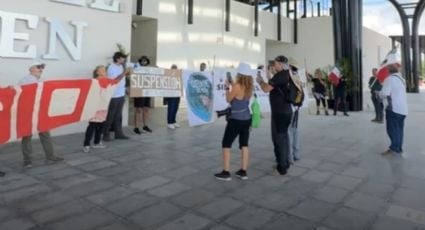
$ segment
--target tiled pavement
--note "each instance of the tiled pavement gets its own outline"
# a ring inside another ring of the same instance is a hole
[[[208,126],[170,130],[158,125],[154,129],[154,133],[131,137],[130,141],[116,141],[108,143],[108,148],[86,154],[81,152],[82,133],[55,138],[57,149],[67,160],[62,163],[45,165],[40,144],[35,141],[34,152],[36,158],[32,169],[22,169],[20,147],[15,143],[0,147],[0,169],[7,171],[6,177],[0,178],[0,230],[38,229],[55,230],[69,229],[74,230],[95,229],[104,230],[139,229],[180,229],[184,230],[211,229],[218,230],[241,229],[318,229],[322,230],[339,229],[375,229],[379,230],[404,229],[425,229],[425,149],[423,145],[425,125],[425,95],[408,95],[411,113],[407,119],[405,157],[383,157],[378,154],[386,148],[388,143],[384,125],[370,123],[372,112],[352,113],[349,118],[340,116],[330,117],[303,114],[300,123],[301,149],[302,159],[291,168],[288,176],[271,176],[273,156],[269,130],[269,119],[265,119],[259,129],[253,130],[250,143],[251,157],[248,181],[241,181],[235,178],[230,182],[215,181],[212,174],[221,170],[220,143],[224,128],[223,121]],[[240,156],[236,151],[232,156],[232,168],[235,172],[239,167]]]

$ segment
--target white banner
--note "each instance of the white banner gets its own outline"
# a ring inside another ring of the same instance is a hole
[[[188,107],[187,114],[188,118],[189,126],[194,126],[207,124],[213,122],[214,118],[213,103],[214,105],[214,92],[213,81],[212,76],[210,72],[198,72],[187,70],[183,70],[183,80],[185,95]]]
[[[234,82],[236,79],[236,70],[234,69],[218,68],[213,71],[214,75],[213,80],[214,78],[214,111],[226,109],[229,105],[225,98],[225,92],[224,88],[225,88],[224,84],[226,79],[227,79],[227,75],[231,75]],[[257,99],[260,105],[261,112],[270,112],[269,95],[268,93],[264,93],[261,88],[258,84],[255,79],[257,75],[258,71],[259,71],[265,82],[267,82],[265,72],[260,70],[252,70],[252,73],[254,85],[254,94],[257,95]]]
[[[222,110],[228,107],[229,105],[225,98],[225,82],[227,78],[227,75],[230,75],[234,80],[236,76],[236,73],[235,69],[225,68],[218,68],[213,70],[214,95],[214,111],[217,111]]]
[[[254,77],[254,84],[255,94],[257,95],[257,99],[260,105],[260,108],[262,113],[266,113],[271,111],[270,106],[269,97],[269,93],[266,93],[262,91],[260,86],[255,80],[259,72],[265,82],[268,82],[268,80],[266,76],[266,72],[262,70],[253,70],[255,71],[253,75]]]

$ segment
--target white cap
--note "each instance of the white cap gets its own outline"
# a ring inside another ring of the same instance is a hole
[[[41,66],[39,65],[45,66],[46,64],[40,61],[34,61],[30,66],[30,68],[36,66]]]
[[[385,61],[384,59],[384,61],[383,65],[384,65],[397,64],[395,63],[401,64],[401,57],[399,53],[398,53],[396,49],[395,49],[391,51],[387,54]]]
[[[243,75],[252,76],[253,72],[253,70],[251,68],[249,64],[242,62],[241,61],[236,69],[236,72]]]

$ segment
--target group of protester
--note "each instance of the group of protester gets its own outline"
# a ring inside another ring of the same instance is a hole
[[[285,56],[277,56],[274,61],[273,66],[269,68],[269,72],[274,75],[266,82],[260,75],[255,79],[263,91],[269,93],[271,109],[271,133],[276,163],[273,171],[278,175],[286,175],[292,161],[300,159],[297,153],[297,132],[291,131],[292,143],[290,140],[288,131],[292,122],[292,127],[295,131],[298,120],[298,116],[292,116],[298,113],[297,109],[287,99],[287,88],[290,81],[299,82],[292,78],[297,75],[297,65],[291,65]],[[242,180],[248,179],[247,169],[249,162],[249,150],[248,146],[251,122],[251,115],[249,106],[254,86],[252,72],[248,64],[244,63],[240,63],[236,70],[237,74],[235,83],[226,81],[226,100],[230,104],[231,112],[225,130],[222,142],[223,166],[223,170],[214,175],[218,180],[231,181],[230,166],[230,152],[233,141],[239,136],[239,146],[242,158],[241,168],[234,174]]]
[[[326,99],[327,91],[327,85],[324,78],[322,69],[317,68],[314,73],[315,77],[311,79],[313,83],[313,95],[316,101],[316,114],[320,116],[320,104],[322,104],[326,116],[329,116],[328,109],[328,104]],[[333,104],[333,115],[336,116],[338,110],[342,107],[343,112],[344,116],[350,116],[347,112],[346,97],[346,91],[347,85],[345,76],[341,76],[341,78],[338,83],[333,85],[333,93],[334,97]]]
[[[299,107],[288,101],[288,86],[291,82],[299,87],[298,68],[297,64],[284,56],[277,56],[268,70],[269,76],[266,82],[260,75],[255,79],[264,92],[270,92],[269,96],[271,108],[271,138],[273,143],[276,163],[273,171],[278,175],[286,175],[292,163],[299,160],[298,149],[298,113]],[[226,81],[226,91],[225,96],[230,105],[230,115],[225,130],[222,142],[223,164],[223,171],[214,175],[217,179],[231,181],[230,166],[230,150],[233,142],[239,135],[239,146],[242,158],[241,168],[235,174],[242,179],[248,179],[249,151],[248,147],[251,123],[250,100],[252,96],[254,86],[252,72],[248,64],[240,63],[237,69],[236,81]],[[407,113],[406,84],[400,73],[401,64],[396,61],[389,61],[385,67],[390,74],[381,85],[375,68],[369,83],[376,112],[376,116],[373,122],[382,123],[384,103],[386,101],[386,127],[391,143],[388,149],[381,155],[399,154],[403,152],[404,121]],[[98,111],[90,121],[85,134],[83,152],[89,152],[91,148],[106,148],[100,140],[113,141],[109,131],[114,130],[114,139],[129,139],[122,130],[122,113],[126,92],[126,77],[131,73],[131,69],[124,66],[127,56],[120,52],[116,52],[113,57],[113,63],[108,66],[97,66],[93,73],[93,78],[109,78],[116,82],[116,89],[110,101],[108,111]],[[314,83],[314,93],[318,107],[317,114],[320,114],[319,107],[321,101],[325,109],[325,114],[328,115],[325,98],[326,90],[322,72],[316,69]],[[38,134],[48,162],[59,162],[65,160],[56,154],[49,132],[42,132]],[[40,82],[43,71],[46,67],[45,63],[35,62],[29,67],[29,74],[20,81],[18,85],[26,85]],[[175,120],[180,98],[167,98],[168,102],[167,122],[170,129],[179,127]],[[24,162],[24,167],[32,167],[32,136],[22,137],[22,150]],[[150,107],[150,98],[141,98],[135,100],[134,104],[136,108]],[[343,85],[344,90],[334,89],[343,102],[345,95],[345,85]],[[139,61],[140,66],[148,66],[150,62],[144,55]],[[134,132],[138,134],[138,118],[136,113]],[[152,132],[143,119],[143,130]],[[205,71],[206,66],[203,62],[200,67],[200,71]],[[0,171],[0,177],[6,174]],[[93,146],[90,144],[94,136]],[[172,69],[178,69],[173,64]],[[142,109],[142,114],[148,113]],[[336,108],[334,108],[334,116],[336,113]],[[338,101],[334,107],[338,107]],[[343,115],[347,115],[345,109]]]
[[[297,130],[298,120],[298,108],[288,99],[290,92],[288,88],[291,83],[297,83],[298,69],[297,65],[290,61],[284,56],[277,56],[274,60],[273,65],[268,70],[270,76],[267,83],[261,76],[257,76],[256,80],[264,92],[269,92],[271,111],[271,138],[273,143],[276,163],[274,169],[275,175],[286,175],[292,163],[299,160],[298,149],[298,134]],[[249,151],[248,147],[251,122],[251,115],[249,105],[253,87],[253,78],[248,64],[240,63],[237,69],[237,76],[235,82],[226,81],[226,92],[225,96],[231,110],[222,141],[222,148],[223,168],[221,172],[214,174],[215,178],[226,181],[231,181],[230,164],[230,152],[233,141],[239,136],[239,148],[241,152],[241,167],[234,175],[243,180],[248,179]],[[383,101],[387,102],[386,111],[387,133],[391,142],[389,148],[380,154],[385,155],[395,154],[399,155],[403,153],[404,122],[407,112],[406,85],[400,73],[401,68],[400,61],[387,61],[385,68],[389,74],[383,82],[383,87],[379,81],[377,75],[377,68],[373,69],[373,75],[368,83],[372,93],[372,100],[375,106],[376,116],[372,122],[383,123]],[[325,97],[326,89],[322,71],[319,69],[315,71],[316,78],[313,79],[314,86],[313,90],[317,105],[317,115],[320,114],[319,106],[321,101],[325,109],[325,114],[328,115]],[[345,102],[346,78],[342,76],[340,83],[334,86],[335,103],[334,108],[334,116],[342,103],[344,115],[348,116]]]

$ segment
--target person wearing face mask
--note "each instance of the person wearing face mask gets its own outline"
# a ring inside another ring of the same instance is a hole
[[[260,76],[256,79],[264,92],[270,92],[269,96],[271,108],[271,119],[272,139],[274,147],[274,152],[277,164],[275,172],[280,175],[286,175],[290,165],[289,158],[289,142],[288,129],[291,122],[292,112],[291,104],[287,101],[287,87],[290,79],[288,59],[284,56],[281,55],[276,57],[274,61],[274,69],[276,72],[272,78],[266,83]]]

